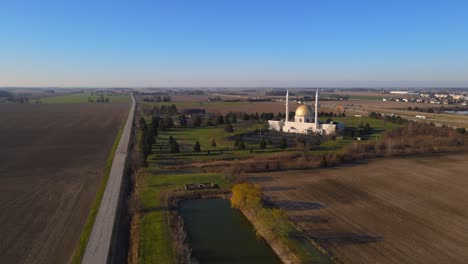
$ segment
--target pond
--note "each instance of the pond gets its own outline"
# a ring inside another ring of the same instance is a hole
[[[231,208],[229,199],[207,199],[205,200],[190,200],[181,202],[179,209],[180,214],[183,218],[193,252],[193,257],[201,263],[206,264],[216,263],[221,264],[241,263],[272,264],[281,262],[275,253],[265,241],[256,237],[255,230],[251,224],[239,210]]]
[[[460,110],[456,111],[455,111],[448,110],[444,112],[446,113],[455,114],[464,115],[468,115],[468,111],[464,111]]]

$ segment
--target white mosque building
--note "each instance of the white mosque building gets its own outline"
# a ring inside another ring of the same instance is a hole
[[[344,123],[339,123],[335,122],[329,123],[318,122],[318,91],[317,89],[315,100],[315,110],[309,105],[304,104],[299,106],[296,110],[295,113],[294,121],[289,121],[289,91],[287,91],[286,96],[286,116],[285,120],[268,120],[269,128],[276,131],[280,131],[290,133],[308,134],[312,134],[331,135],[339,132],[344,130]]]

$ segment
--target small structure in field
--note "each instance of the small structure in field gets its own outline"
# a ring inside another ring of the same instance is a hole
[[[191,183],[189,184],[185,184],[184,186],[185,190],[197,190],[212,189],[216,189],[220,187],[216,184],[212,183]]]

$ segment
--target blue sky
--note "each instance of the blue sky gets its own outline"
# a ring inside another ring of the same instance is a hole
[[[398,1],[336,1],[332,0],[284,1],[205,0],[167,1],[86,1],[43,1],[1,0],[0,5],[0,86],[101,86],[141,87],[174,86],[337,86],[347,87],[364,86],[388,87],[423,86],[468,86],[468,1]]]

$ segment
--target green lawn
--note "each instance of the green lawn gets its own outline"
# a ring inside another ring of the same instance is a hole
[[[88,103],[89,97],[95,102],[99,95],[90,93],[76,93],[74,94],[69,94],[65,95],[57,96],[42,98],[39,101],[46,104],[62,104],[83,103]],[[105,94],[103,98],[108,98],[110,103],[130,102],[130,95],[117,95]]]
[[[173,263],[172,239],[170,229],[168,222],[167,208],[163,201],[166,193],[173,190],[182,189],[184,184],[198,182],[212,182],[217,184],[222,188],[228,188],[229,184],[222,175],[206,173],[197,173],[169,172],[161,171],[154,167],[150,166],[140,177],[139,190],[142,207],[141,207],[143,214],[140,222],[139,235],[139,257],[140,263]]]
[[[374,119],[366,116],[358,117],[351,116],[349,117],[333,117],[332,120],[337,122],[341,122],[345,123],[345,127],[353,127],[358,128],[361,124],[365,125],[368,122],[372,129],[371,135],[360,137],[364,140],[372,139],[376,138],[380,136],[387,131],[404,126],[397,124],[393,123],[379,119]],[[344,147],[357,140],[354,138],[349,138],[345,137],[341,139],[329,140],[323,143],[318,147],[316,147],[314,152],[312,153],[319,154],[327,153],[342,149]],[[318,118],[322,121],[324,121],[328,118]]]

